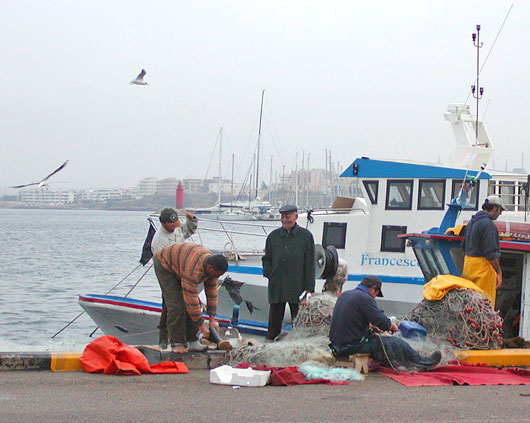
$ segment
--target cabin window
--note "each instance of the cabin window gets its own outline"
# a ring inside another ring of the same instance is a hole
[[[469,205],[462,208],[468,210],[477,210],[477,196],[479,189],[480,181],[477,181],[477,183],[472,189],[470,193],[467,193],[469,200]],[[462,180],[452,180],[451,202],[455,197],[459,193],[462,186]]]
[[[487,196],[492,195],[496,193],[496,188],[495,190],[496,184],[496,183],[497,182],[490,180],[488,184],[488,189]]]
[[[445,188],[445,180],[419,180],[419,188],[418,209],[425,210],[444,210]]]
[[[511,181],[499,181],[499,194],[505,206],[506,210],[512,211],[515,210],[515,183]]]
[[[378,181],[363,181],[364,186],[368,194],[370,200],[373,205],[377,204],[378,192]]]
[[[345,249],[347,223],[333,222],[324,222],[322,242],[323,247],[327,247],[328,245],[332,245],[338,249]]]
[[[528,208],[529,204],[530,206],[530,201],[527,201],[526,195],[527,189],[527,183],[523,183],[523,184],[519,183],[518,188],[518,205],[519,203],[518,209],[519,211],[523,211]]]
[[[386,203],[386,210],[411,210],[412,206],[412,194],[413,180],[388,180],[387,184]]]
[[[383,225],[382,230],[381,251],[396,252],[405,252],[405,238],[398,238],[398,235],[405,234],[407,230],[407,226],[397,226]]]

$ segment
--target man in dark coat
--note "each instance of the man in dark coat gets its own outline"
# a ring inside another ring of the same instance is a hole
[[[415,370],[425,370],[439,363],[441,359],[441,351],[435,351],[430,357],[421,355],[402,339],[394,336],[380,336],[379,332],[387,331],[396,332],[399,328],[377,306],[375,299],[377,296],[383,297],[381,287],[383,282],[376,276],[366,276],[355,289],[344,292],[339,296],[333,311],[329,338],[331,342],[330,347],[335,356],[347,356],[362,353],[369,354],[371,358],[383,365],[395,368],[401,366]]]
[[[268,298],[270,306],[267,339],[272,341],[280,334],[285,310],[285,306],[288,302],[292,319],[296,317],[300,301],[299,297],[305,291],[314,293],[315,281],[315,266],[314,253],[315,249],[313,237],[310,231],[300,227],[296,222],[298,217],[297,206],[287,205],[280,208],[282,226],[269,234],[266,241],[265,254],[262,259],[264,276],[269,279],[268,290]]]

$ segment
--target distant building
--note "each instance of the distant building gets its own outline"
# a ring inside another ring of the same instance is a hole
[[[75,191],[75,197],[74,202],[103,202],[109,200],[114,200],[126,198],[130,198],[134,196],[134,189],[129,189],[120,188],[116,189],[111,189],[89,190],[81,190]]]
[[[147,177],[149,178],[144,178],[139,181],[138,186],[138,195],[143,196],[150,195],[154,195],[157,191],[158,178],[154,177]]]
[[[204,182],[207,182],[203,179],[193,178],[189,178],[187,179],[183,179],[183,183],[184,191],[187,192],[208,192],[208,185]]]
[[[43,191],[36,189],[37,190],[23,191],[18,192],[18,201],[25,204],[30,205],[54,205],[65,204],[74,202],[74,191]]]
[[[332,178],[332,174],[323,169],[316,168],[308,171],[304,170],[292,171],[289,179],[283,182],[290,185],[293,190],[297,185],[299,190],[307,189],[311,192],[325,193],[329,188]]]
[[[234,182],[232,187],[232,182],[229,180],[221,180],[220,185],[216,179],[215,181],[208,183],[208,192],[218,194],[220,189],[222,194],[230,195],[233,191],[234,196],[237,196],[242,188],[243,184]]]
[[[175,194],[177,187],[180,181],[173,177],[169,177],[158,181],[157,186],[157,191],[158,193],[167,194]]]

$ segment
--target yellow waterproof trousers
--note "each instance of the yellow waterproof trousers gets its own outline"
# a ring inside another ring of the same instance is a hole
[[[484,296],[490,300],[493,307],[495,306],[496,294],[496,271],[487,259],[483,257],[473,257],[465,255],[462,276],[463,278],[473,282],[484,291]]]

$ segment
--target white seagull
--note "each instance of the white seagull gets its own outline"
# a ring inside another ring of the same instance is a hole
[[[149,85],[148,83],[143,80],[143,79],[146,74],[146,73],[145,69],[142,69],[141,71],[135,79],[130,82],[130,84],[135,85]]]
[[[41,190],[45,188],[48,190],[49,186],[47,182],[49,178],[63,169],[67,164],[69,160],[67,160],[60,166],[51,173],[44,178],[38,182],[34,182],[27,184],[19,185],[15,186],[11,186],[8,188],[21,188],[30,186],[37,185]]]

